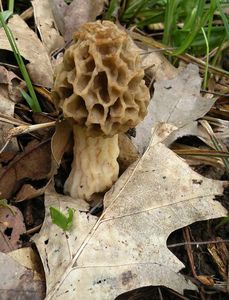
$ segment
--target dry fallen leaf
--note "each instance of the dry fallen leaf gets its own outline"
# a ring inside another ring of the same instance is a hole
[[[37,197],[43,195],[47,186],[45,186],[41,188],[37,189],[35,188],[30,184],[24,184],[19,191],[16,196],[15,201],[16,202],[21,202],[23,201],[32,199]]]
[[[73,38],[73,33],[79,29],[81,25],[87,22],[95,21],[97,16],[101,14],[103,10],[104,4],[108,1],[104,0],[99,0],[95,1],[89,0],[74,0],[68,5],[62,0],[50,0],[50,4],[52,8],[53,14],[60,31],[64,35],[65,41],[69,41]]]
[[[47,292],[50,292],[53,287],[56,283],[56,280],[61,279],[62,275],[77,252],[88,234],[97,221],[97,218],[88,214],[89,209],[89,205],[82,200],[77,200],[70,197],[50,192],[46,192],[46,205],[47,203],[46,217],[43,224],[43,228],[39,235],[38,235],[33,238],[39,246],[39,253],[42,260],[46,260],[45,267]],[[73,227],[75,230],[70,233],[66,232],[66,233],[51,221],[49,209],[52,205],[66,214],[70,206],[75,211],[73,221]],[[63,240],[63,244],[59,242]],[[52,248],[51,252],[48,251]]]
[[[45,282],[44,278],[41,273],[37,267],[37,262],[33,259],[36,255],[31,248],[23,248],[12,252],[8,254],[0,253],[0,277],[1,279],[0,284],[0,288],[1,300],[18,299],[28,299],[39,300],[44,299],[45,291]]]
[[[58,28],[62,36],[64,36],[65,32],[65,28],[64,17],[65,11],[68,5],[67,4],[64,0],[49,0],[49,4],[52,11],[52,13],[54,17],[55,23],[57,24],[57,28]]]
[[[8,98],[15,103],[19,102],[21,99],[22,98],[21,95],[20,89],[23,89],[25,86],[25,82],[22,81],[16,74],[11,71],[8,71],[5,67],[1,66],[0,67],[0,95],[5,96],[3,97]]]
[[[156,81],[162,80],[166,80],[174,78],[178,73],[178,69],[173,66],[160,52],[154,51],[151,49],[149,49],[153,52],[149,53],[148,51],[140,49],[141,53],[142,62],[142,66],[146,71],[147,74]]]
[[[67,120],[64,120],[56,122],[56,129],[54,135],[52,136],[51,145],[52,155],[54,159],[54,161],[58,164],[56,165],[60,165],[62,157],[63,157],[64,153],[69,146],[70,142],[71,143],[70,139],[72,134],[72,130],[70,125],[68,121]]]
[[[1,115],[9,117],[13,117],[14,113],[14,109],[15,103],[19,101],[21,97],[19,89],[24,87],[24,83],[20,80],[18,76],[16,76],[13,72],[9,71],[4,67],[0,65],[0,111]],[[13,126],[9,124],[1,122],[0,125],[0,134],[1,138],[0,143],[0,151],[6,142],[6,137],[7,133]],[[7,146],[7,150],[10,151],[14,151],[18,150],[18,146],[16,140],[11,140]]]
[[[120,152],[118,157],[118,161],[121,173],[126,170],[129,166],[137,160],[140,156],[137,150],[133,144],[131,140],[126,134],[122,133],[118,135],[120,136],[119,137],[118,140]]]
[[[9,199],[13,194],[22,184],[24,179],[38,180],[46,178],[51,170],[51,158],[50,141],[45,141],[40,143],[36,141],[32,141],[32,142],[28,144],[24,151],[18,155],[10,162],[8,166],[0,169],[0,197]]]
[[[0,252],[2,252],[6,253],[19,248],[22,246],[22,242],[20,239],[21,234],[25,233],[26,229],[24,223],[24,221],[23,216],[21,212],[17,207],[11,206],[4,206],[0,205]]]
[[[228,281],[228,273],[229,255],[229,251],[227,248],[227,247],[222,238],[219,237],[215,239],[218,241],[221,241],[221,243],[215,244],[209,244],[208,246],[208,250],[211,255],[213,260],[217,266],[219,273],[225,281]]]
[[[148,113],[145,119],[138,125],[136,130],[137,134],[133,141],[140,153],[144,152],[148,145],[151,137],[151,130],[154,125],[159,122],[165,122],[174,125],[178,128],[185,126],[206,114],[214,103],[216,99],[208,99],[200,96],[201,79],[199,75],[198,67],[190,63],[186,68],[174,78],[170,80],[162,80],[155,83],[154,87],[155,89],[153,97],[150,102],[148,109]]]
[[[48,0],[34,0],[32,1],[31,1],[33,8],[34,12],[34,16],[35,22],[40,34],[42,42],[46,48],[48,53],[50,54],[54,51],[64,46],[64,39],[59,33],[56,25],[54,19],[50,5],[50,1]]]
[[[46,216],[44,224],[40,232],[35,239],[45,270],[47,282],[47,299],[98,299],[112,299],[124,292],[144,286],[155,285],[163,285],[182,293],[184,289],[194,289],[193,285],[185,280],[183,276],[178,273],[184,266],[167,248],[166,241],[171,232],[197,221],[226,216],[226,210],[213,198],[223,193],[223,182],[207,179],[193,171],[185,162],[162,144],[153,139],[151,144],[141,159],[136,163],[130,177],[122,176],[106,196],[104,201],[105,211],[97,222],[95,217],[90,216],[81,201],[55,194],[46,194]],[[49,212],[49,206],[54,206],[64,212],[70,207],[76,209],[72,231],[65,233],[52,223]]]
[[[28,26],[18,15],[13,15],[13,17],[9,19],[8,25],[12,32],[16,41],[20,54],[29,62],[26,66],[28,70],[30,76],[32,80],[35,84],[50,88],[52,87],[53,79],[53,72],[49,56],[44,46],[39,39],[35,33]],[[0,49],[12,51],[11,47],[5,34],[4,30],[1,27],[0,32]]]

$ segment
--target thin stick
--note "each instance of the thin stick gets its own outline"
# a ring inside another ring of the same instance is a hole
[[[227,240],[214,240],[194,242],[185,242],[173,244],[167,245],[168,248],[173,248],[183,246],[185,246],[189,244],[190,245],[201,245],[216,244],[226,242],[224,243],[229,243],[229,240],[225,239]]]
[[[9,131],[7,137],[7,139],[10,139],[19,135],[25,134],[42,129],[48,128],[50,127],[54,127],[56,123],[56,121],[54,121],[50,122],[44,123],[32,125],[21,125],[10,130]]]

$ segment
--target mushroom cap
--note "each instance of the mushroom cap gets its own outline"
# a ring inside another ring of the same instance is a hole
[[[64,116],[71,119],[78,124],[87,127],[87,131],[89,135],[94,136],[101,134],[103,135],[112,136],[118,133],[127,131],[129,128],[134,127],[145,117],[150,97],[148,88],[147,88],[143,79],[144,75],[144,71],[141,67],[140,56],[133,42],[126,32],[120,29],[113,23],[109,21],[98,21],[84,24],[77,33],[75,33],[73,44],[65,51],[62,63],[57,67],[52,94],[56,106],[63,111]]]

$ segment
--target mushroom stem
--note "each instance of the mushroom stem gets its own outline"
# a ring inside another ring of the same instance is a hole
[[[72,169],[68,178],[65,184],[65,192],[69,194],[74,198],[81,198],[89,200],[94,193],[103,192],[109,189],[118,178],[119,166],[117,160],[119,154],[118,139],[118,134],[111,137],[101,136],[93,137],[89,136],[86,128],[78,125],[73,125],[74,143],[74,158],[72,164]]]

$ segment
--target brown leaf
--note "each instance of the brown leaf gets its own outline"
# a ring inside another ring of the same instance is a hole
[[[16,103],[21,100],[22,96],[21,97],[20,89],[22,89],[26,86],[24,81],[21,80],[16,74],[11,71],[8,71],[5,67],[1,66],[0,67],[0,94],[6,98],[8,98],[15,103]]]
[[[70,125],[68,121],[66,120],[62,120],[64,121],[57,121],[56,126],[56,130],[52,138],[51,144],[52,154],[55,161],[58,165],[60,164],[62,157],[68,146],[71,142],[70,141],[72,130]]]
[[[10,162],[8,166],[0,170],[0,194],[2,198],[10,198],[13,194],[21,185],[25,179],[38,180],[46,178],[51,170],[51,156],[50,141],[48,140],[40,143],[33,141],[27,145],[23,153],[18,155]]]
[[[19,192],[17,193],[16,198],[16,202],[21,202],[23,201],[32,199],[41,195],[44,194],[45,188],[47,187],[45,187],[38,189],[34,188],[31,184],[24,184],[21,188]]]
[[[203,284],[207,286],[214,286],[214,280],[209,276],[204,275],[200,275],[196,277],[198,278],[197,279]]]
[[[10,207],[0,205],[0,252],[4,252],[5,253],[17,249],[21,247],[22,243],[20,239],[21,234],[25,233],[26,230],[23,219],[23,216],[21,212],[18,208],[13,206],[8,206]]]

